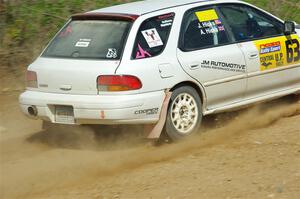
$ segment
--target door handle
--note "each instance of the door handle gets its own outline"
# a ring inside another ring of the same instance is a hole
[[[67,91],[68,91],[72,90],[72,86],[70,85],[61,85],[60,88],[60,90]]]
[[[249,53],[249,57],[250,59],[254,59],[258,58],[258,52],[251,52],[253,53]]]
[[[199,68],[201,66],[197,63],[192,63],[194,64],[190,64],[189,66],[192,70],[195,69]]]

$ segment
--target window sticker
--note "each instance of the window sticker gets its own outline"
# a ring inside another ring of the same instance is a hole
[[[157,18],[160,20],[163,20],[169,18],[173,18],[175,14],[173,13],[168,13],[170,14],[161,15]]]
[[[84,47],[85,48],[89,46],[91,41],[91,39],[81,39],[74,45],[77,47]]]
[[[162,46],[163,44],[163,43],[159,35],[158,31],[154,28],[152,29],[150,29],[142,31],[142,33],[146,41],[150,48],[156,47],[158,46]]]
[[[168,20],[164,20],[162,21],[160,26],[163,27],[167,27],[172,25],[173,21],[174,20],[170,19]]]
[[[160,27],[163,28],[167,27],[172,26],[173,23],[174,13],[170,13],[168,14],[159,16],[157,19],[158,22],[160,22]]]
[[[210,9],[212,10],[200,11],[195,13],[199,22],[198,23],[198,27],[200,30],[201,35],[210,34],[214,34],[220,32],[225,31],[225,29],[215,10],[214,9]]]
[[[117,49],[113,48],[109,48],[107,53],[106,58],[117,58]]]
[[[260,71],[262,71],[269,70],[294,64],[300,63],[300,44],[299,39],[297,35],[292,35],[292,37],[288,39],[284,36],[268,39],[255,41],[254,43],[256,47],[259,52],[260,66]]]
[[[201,22],[210,21],[214,20],[218,20],[219,18],[215,10],[213,9],[209,9],[211,10],[200,11],[195,13],[200,23]]]
[[[140,45],[139,43],[138,45],[138,49],[140,50],[138,50],[136,55],[136,59],[146,58],[147,56],[150,57],[151,57],[151,54],[144,50]]]
[[[66,29],[59,34],[59,37],[66,37],[73,32],[72,28],[73,27],[69,25]]]

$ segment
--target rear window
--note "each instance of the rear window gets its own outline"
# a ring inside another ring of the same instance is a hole
[[[132,54],[132,59],[142,59],[156,56],[163,52],[164,49],[167,43],[170,32],[172,27],[175,14],[174,13],[170,13],[168,14],[162,15],[150,18],[144,21],[139,28]]]
[[[120,59],[123,52],[124,45],[130,28],[132,23],[127,21],[98,20],[76,20],[70,22],[54,39],[43,53],[43,57],[71,58],[82,59],[100,59],[113,60]]]

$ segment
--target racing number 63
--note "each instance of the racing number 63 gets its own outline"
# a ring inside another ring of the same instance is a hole
[[[286,43],[287,57],[287,62],[289,63],[296,62],[300,60],[300,45],[298,40],[296,39],[291,39],[293,40],[288,40],[284,43]],[[293,47],[295,43],[295,45],[297,46]]]

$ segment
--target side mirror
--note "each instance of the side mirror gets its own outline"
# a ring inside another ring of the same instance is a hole
[[[295,25],[295,23],[291,21],[285,21],[284,24],[284,34],[286,35],[290,35],[296,32]]]

